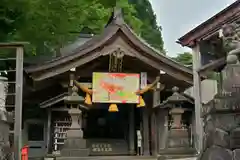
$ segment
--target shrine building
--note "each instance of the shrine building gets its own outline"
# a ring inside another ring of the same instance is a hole
[[[29,158],[51,157],[55,158],[79,156],[85,157],[104,156],[115,156],[150,157],[154,159],[162,155],[191,156],[195,154],[195,132],[194,99],[182,93],[187,88],[193,85],[193,78],[192,69],[179,64],[152,47],[139,37],[133,31],[124,21],[120,9],[114,9],[111,18],[100,35],[82,35],[72,43],[62,48],[57,56],[44,61],[40,58],[36,61],[25,61],[24,65],[23,124],[22,130],[23,144],[29,146]],[[121,84],[128,89],[129,94],[121,91],[121,87],[109,83]],[[76,114],[80,115],[79,120],[75,120]]]

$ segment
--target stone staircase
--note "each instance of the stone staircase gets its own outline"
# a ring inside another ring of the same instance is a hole
[[[135,156],[91,156],[93,157],[89,156],[91,157],[83,157],[79,159],[80,158],[73,158],[75,157],[69,158],[65,158],[63,157],[60,159],[65,160],[161,160],[160,158],[154,157]],[[189,158],[183,157],[169,157],[166,159],[163,160],[197,160],[197,158],[195,157],[187,157]],[[46,159],[40,158],[29,158],[29,160],[56,160],[53,158],[44,158]]]
[[[75,157],[77,158],[73,157],[69,158],[68,156],[68,158],[62,157],[60,157],[62,158],[58,157],[58,160],[157,160],[157,157],[148,156],[144,157],[146,156],[90,156],[88,157],[83,157],[79,158]]]

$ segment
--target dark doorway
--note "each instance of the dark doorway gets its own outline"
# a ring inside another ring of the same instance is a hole
[[[98,109],[92,109],[87,113],[86,124],[86,128],[84,128],[84,134],[85,138],[90,139],[126,139],[128,135],[128,110],[127,105],[118,105],[119,112],[109,112],[108,109],[109,104],[100,104],[95,107]]]

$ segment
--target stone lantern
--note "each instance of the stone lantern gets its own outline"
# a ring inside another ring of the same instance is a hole
[[[64,100],[66,104],[70,106],[70,108],[68,112],[71,117],[72,122],[70,127],[68,131],[67,132],[66,140],[65,140],[63,148],[61,151],[61,157],[57,158],[58,159],[64,159],[74,157],[74,158],[81,157],[87,157],[89,154],[89,149],[87,148],[87,144],[85,139],[83,139],[82,122],[82,110],[84,109],[80,103],[84,101],[84,98],[78,95],[78,88],[75,86],[74,85],[71,89],[71,93],[70,95],[65,97]]]
[[[173,90],[173,92],[172,96],[168,97],[166,101],[165,100],[165,105],[169,110],[169,116],[170,122],[168,134],[167,147],[170,148],[175,148],[184,147],[182,148],[190,147],[190,132],[186,124],[183,123],[183,119],[182,117],[184,113],[188,108],[185,107],[185,104],[190,102],[191,103],[190,99],[186,98],[186,97],[179,93],[179,89],[177,87],[173,87],[172,92]]]

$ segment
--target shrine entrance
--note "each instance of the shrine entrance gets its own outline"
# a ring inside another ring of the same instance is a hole
[[[98,109],[93,109],[89,111],[88,112],[86,120],[86,127],[84,131],[84,134],[86,138],[95,139],[123,139],[127,136],[128,124],[128,111],[125,105],[121,106],[121,110],[118,112],[109,112],[108,110],[108,106],[104,104],[100,104],[98,105],[102,107]]]
[[[118,104],[119,112],[109,112],[108,110],[109,104],[96,104],[95,108],[89,110],[86,114],[84,118],[85,120],[83,126],[84,134],[84,138],[88,140],[89,144],[90,152],[91,155],[130,155],[134,155],[136,152],[136,145],[135,147],[136,139],[136,130],[140,128],[140,121],[141,121],[138,110],[134,104]],[[132,145],[133,147],[129,146]]]

